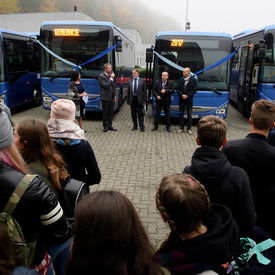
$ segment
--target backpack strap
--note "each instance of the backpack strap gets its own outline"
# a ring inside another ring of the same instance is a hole
[[[21,180],[10,197],[5,207],[3,212],[8,212],[11,216],[24,193],[27,188],[34,179],[36,176],[37,175],[26,174]]]

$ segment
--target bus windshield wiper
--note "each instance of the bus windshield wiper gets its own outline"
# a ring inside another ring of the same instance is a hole
[[[219,95],[222,95],[222,93],[218,91],[217,90],[216,88],[212,88],[208,87],[209,90],[214,92],[215,93]]]
[[[52,81],[63,73],[62,70],[61,72],[57,74],[48,80],[51,81]]]

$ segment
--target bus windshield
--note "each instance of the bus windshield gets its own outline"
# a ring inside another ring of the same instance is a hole
[[[217,62],[230,54],[232,49],[232,41],[230,38],[222,37],[187,36],[183,35],[184,36],[160,36],[157,41],[155,50],[160,54],[175,63],[182,67],[190,67],[192,72],[195,73]],[[198,75],[198,90],[202,91],[216,89],[221,91],[225,91],[229,89],[230,71],[230,62],[224,62],[224,63],[214,68],[204,72]],[[180,72],[176,69],[168,65],[164,61],[160,60],[158,62],[158,71],[155,76],[156,77],[160,76],[161,72],[165,70],[169,72],[169,79],[175,82],[175,87],[177,87],[179,78],[182,77],[182,72]]]
[[[275,43],[274,39],[275,31],[273,30],[269,30],[266,34],[265,39],[267,46],[266,58],[261,62],[263,62],[261,67],[260,76],[260,82],[265,83],[275,83],[275,58],[274,53]]]
[[[5,60],[3,48],[1,38],[0,41],[0,82],[4,82],[7,81],[7,76],[5,66]]]
[[[84,63],[113,45],[113,35],[111,35],[111,28],[107,26],[85,26],[79,25],[69,26],[57,25],[53,26],[42,26],[41,31],[41,40],[44,45],[59,56],[77,65]],[[72,66],[67,64],[53,56],[44,50],[43,49],[42,60],[42,65],[41,72],[42,76],[51,77],[69,78],[71,75]],[[112,57],[112,53],[111,52],[106,55],[82,67],[81,72],[81,78],[97,78],[101,72],[104,63],[111,63]]]

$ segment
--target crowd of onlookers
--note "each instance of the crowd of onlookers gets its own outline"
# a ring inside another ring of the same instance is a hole
[[[36,239],[36,248],[29,267],[16,266],[6,231],[0,225],[0,274],[55,274],[59,275],[90,274],[228,274],[239,251],[240,237],[253,239],[257,243],[275,237],[275,183],[273,179],[275,161],[274,134],[272,129],[275,125],[275,103],[265,100],[256,101],[253,105],[250,119],[251,131],[244,139],[228,141],[226,135],[227,127],[226,122],[216,116],[206,116],[198,121],[196,141],[198,146],[191,159],[191,165],[184,168],[183,173],[164,175],[156,191],[156,206],[163,221],[169,225],[170,232],[167,238],[155,252],[152,247],[134,206],[126,196],[115,190],[91,192],[83,197],[75,207],[74,221],[70,226],[58,200],[70,178],[84,182],[89,193],[89,185],[100,184],[101,174],[92,147],[85,137],[84,132],[75,121],[76,106],[72,100],[60,99],[52,103],[50,117],[47,124],[35,119],[26,119],[13,126],[10,110],[4,105],[0,105],[0,180],[1,186],[0,213],[3,211],[17,185],[24,179],[25,174],[35,174],[13,212],[13,216],[21,226],[26,242]],[[248,266],[239,274],[275,274],[274,247],[261,253],[272,261],[264,266],[252,256]]]

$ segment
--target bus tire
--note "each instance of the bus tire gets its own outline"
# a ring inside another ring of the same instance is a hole
[[[37,87],[34,87],[32,95],[32,103],[33,107],[39,106],[42,102],[42,96],[40,87],[36,86]]]

